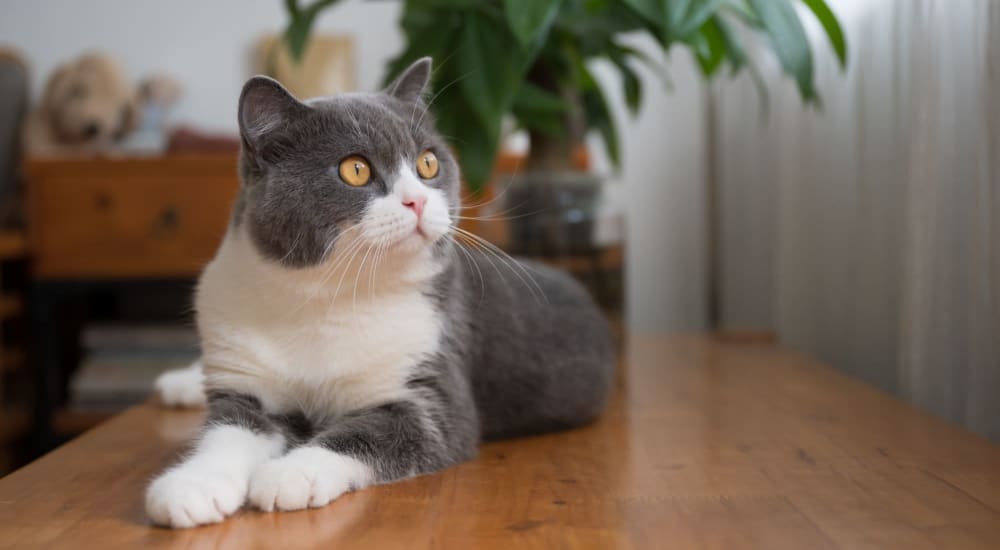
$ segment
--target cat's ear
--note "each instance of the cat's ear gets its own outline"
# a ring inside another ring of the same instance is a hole
[[[240,134],[245,144],[252,149],[258,149],[268,134],[286,125],[295,118],[301,115],[310,108],[299,101],[274,79],[263,76],[254,76],[244,85],[239,101],[238,113]]]
[[[432,66],[432,59],[429,57],[423,57],[413,63],[399,75],[387,89],[387,93],[407,103],[415,103],[421,100],[424,96],[430,78]]]

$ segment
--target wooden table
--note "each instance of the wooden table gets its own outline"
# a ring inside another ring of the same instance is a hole
[[[582,430],[485,445],[478,459],[438,474],[346,495],[324,509],[278,514],[245,512],[222,524],[181,532],[149,527],[142,508],[142,494],[148,479],[176,457],[199,426],[200,412],[168,412],[150,404],[137,407],[0,481],[0,547],[91,548],[134,547],[209,548],[473,548],[657,548],[724,547],[816,549],[821,548],[1000,548],[1000,447],[910,407],[824,366],[771,346],[728,343],[701,336],[633,336],[618,388],[609,410],[598,423]]]

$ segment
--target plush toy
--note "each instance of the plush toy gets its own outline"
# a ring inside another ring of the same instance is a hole
[[[89,53],[57,68],[49,78],[39,105],[29,114],[25,124],[24,145],[27,154],[33,156],[75,156],[122,152],[124,140],[142,123],[144,107],[155,106],[159,113],[179,97],[179,85],[166,77],[156,76],[135,86],[129,83],[117,62],[109,56],[98,53]],[[155,125],[160,126],[162,118]]]

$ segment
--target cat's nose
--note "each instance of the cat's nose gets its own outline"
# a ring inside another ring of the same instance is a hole
[[[402,203],[404,206],[413,210],[419,219],[422,215],[423,210],[427,200],[427,197],[409,197],[403,199]]]

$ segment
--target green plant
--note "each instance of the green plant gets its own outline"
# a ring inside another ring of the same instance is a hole
[[[388,65],[386,82],[418,57],[432,56],[436,63],[431,106],[440,129],[458,151],[469,186],[476,191],[489,178],[498,148],[503,118],[509,115],[532,136],[527,169],[567,169],[572,149],[589,129],[599,130],[611,161],[617,165],[620,158],[618,135],[603,89],[587,64],[594,59],[606,59],[620,72],[626,106],[634,115],[642,102],[643,85],[634,64],[646,63],[661,71],[651,59],[622,40],[624,33],[649,33],[665,51],[675,46],[690,48],[706,78],[728,65],[734,73],[747,69],[757,74],[744,48],[738,24],[762,32],[787,73],[794,78],[804,102],[819,101],[814,85],[812,52],[795,5],[801,2],[818,18],[842,65],[846,63],[846,44],[840,24],[824,0],[405,0],[400,24],[406,39],[406,48]],[[301,54],[316,14],[338,0],[317,0],[305,7],[296,0],[285,0],[291,17],[286,36],[293,57]]]

